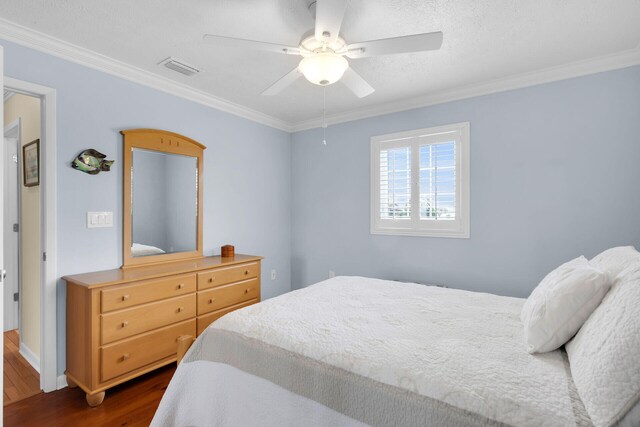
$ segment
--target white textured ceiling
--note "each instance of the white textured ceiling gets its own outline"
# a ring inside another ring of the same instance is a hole
[[[407,0],[399,1],[350,0],[340,34],[350,43],[360,41],[434,31],[444,31],[444,43],[440,51],[351,60],[349,64],[377,90],[373,95],[359,100],[339,83],[327,87],[327,111],[332,114],[360,109],[551,67],[635,48],[640,42],[640,0]],[[268,86],[297,65],[298,57],[251,51],[235,51],[204,44],[201,36],[205,33],[297,45],[302,35],[313,28],[314,22],[307,8],[307,0],[163,0],[0,0],[0,17],[188,85],[219,97],[291,123],[314,119],[321,115],[323,89],[301,79],[277,96],[265,97],[259,94]],[[193,77],[187,77],[161,67],[156,64],[168,56],[176,57],[204,71]]]

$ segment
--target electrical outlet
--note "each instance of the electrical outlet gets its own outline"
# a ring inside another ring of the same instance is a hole
[[[277,275],[276,271],[277,270],[273,269],[271,271],[271,280],[275,280]]]
[[[335,277],[336,273],[335,275],[335,271],[331,270],[330,270],[328,274],[329,276],[329,278],[331,278]]]

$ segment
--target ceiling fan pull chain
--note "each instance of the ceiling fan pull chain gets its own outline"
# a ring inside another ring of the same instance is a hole
[[[326,139],[326,130],[327,126],[326,121],[326,86],[323,86],[323,117],[322,121],[323,135],[323,144],[325,145],[327,144]]]

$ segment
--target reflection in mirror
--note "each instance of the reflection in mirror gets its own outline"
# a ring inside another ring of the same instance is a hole
[[[191,251],[197,250],[197,230],[198,158],[143,149],[132,148],[131,193],[131,208],[132,238],[131,257],[137,257]]]

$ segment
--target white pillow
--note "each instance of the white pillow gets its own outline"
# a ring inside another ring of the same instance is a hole
[[[521,317],[524,327],[524,336],[527,352],[532,353],[541,353],[551,351],[560,347],[573,337],[594,310],[600,303],[610,287],[608,276],[605,272],[590,265],[586,258],[582,256],[562,265],[547,275],[534,290],[525,303],[521,312]]]
[[[137,243],[133,243],[131,249],[131,255],[135,257],[154,255],[164,254],[166,252],[159,248],[154,246],[141,244]]]
[[[611,281],[613,283],[618,275],[626,268],[634,262],[640,259],[640,253],[632,246],[621,246],[608,249],[599,254],[590,260],[589,263],[593,266],[608,273]]]
[[[571,341],[567,343],[566,348],[573,380],[579,395],[594,425],[600,427],[615,425],[620,420],[636,425],[632,419],[638,413],[629,413],[640,401],[640,255],[637,251],[633,257],[627,250],[627,254],[612,265],[615,268],[626,264],[626,268],[619,272],[610,291]]]

